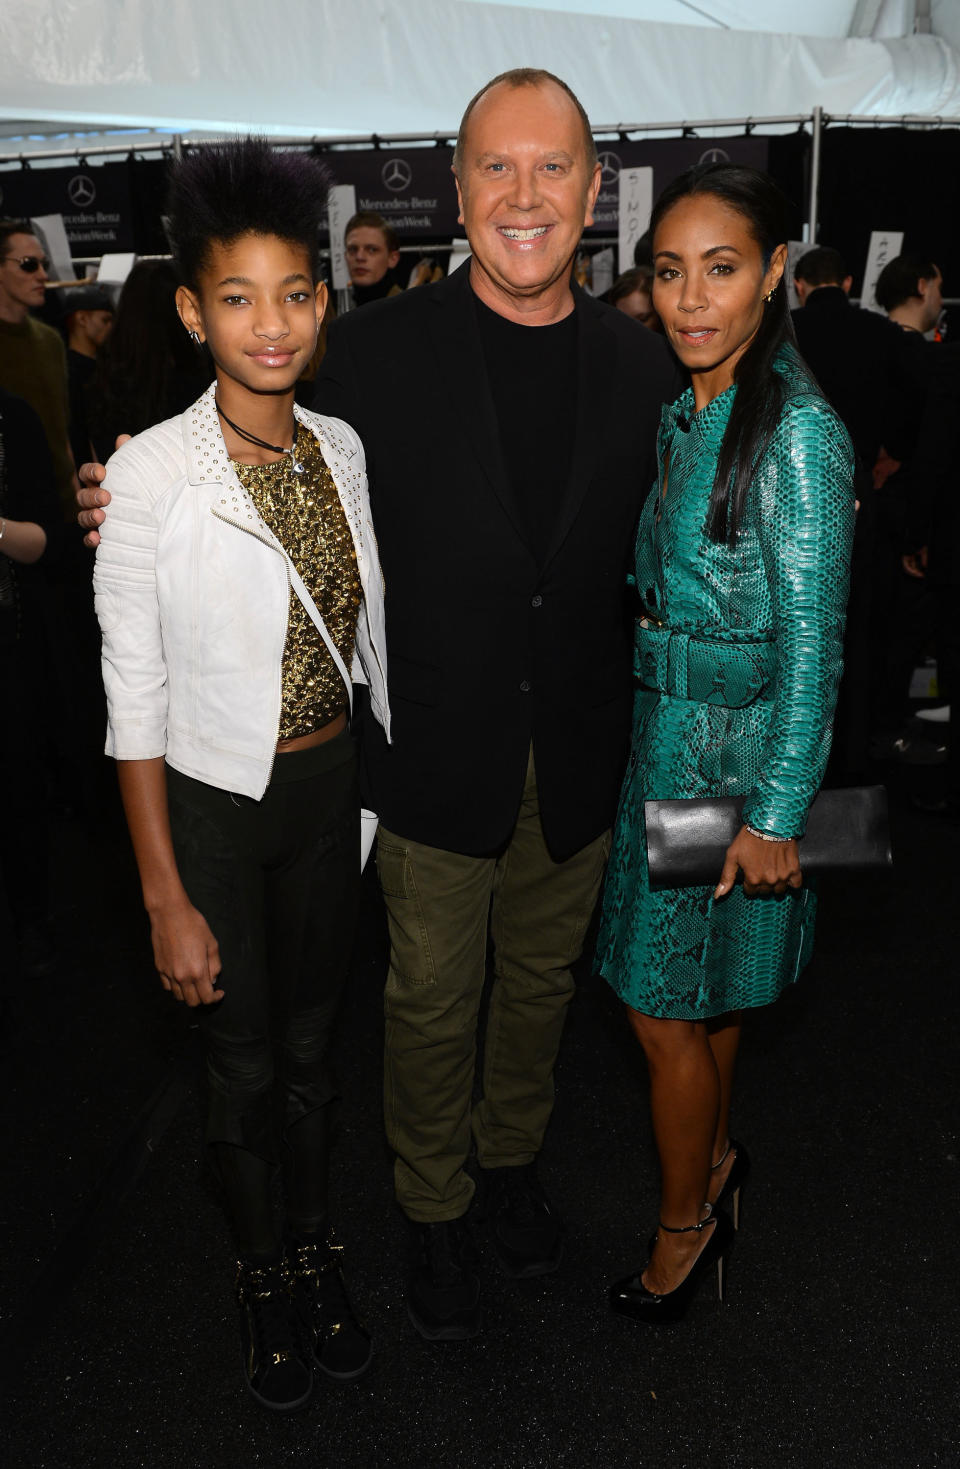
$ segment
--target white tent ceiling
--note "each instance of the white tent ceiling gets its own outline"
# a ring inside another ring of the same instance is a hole
[[[595,124],[806,114],[818,103],[833,114],[960,115],[960,0],[555,0],[550,9],[522,0],[399,0],[35,0],[4,0],[0,12],[0,117],[30,133],[88,127],[156,127],[181,131],[257,129],[279,136],[428,132],[453,129],[468,97],[492,75],[512,65],[541,65],[565,77],[578,92]],[[799,37],[787,28],[799,22],[808,34]]]

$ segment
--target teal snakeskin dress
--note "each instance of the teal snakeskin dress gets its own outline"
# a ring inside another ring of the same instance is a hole
[[[799,837],[825,768],[842,661],[842,640],[855,509],[852,450],[842,423],[811,383],[791,348],[784,348],[776,363],[786,388],[786,402],[770,445],[754,475],[737,541],[733,548],[709,540],[705,527],[718,454],[737,388],[732,388],[695,413],[692,389],[664,409],[658,439],[659,487],[642,512],[636,547],[636,582],[641,601],[662,626],[638,622],[634,734],[607,875],[596,967],[628,1005],[651,1016],[697,1020],[770,1002],[799,975],[811,952],[816,903],[812,886],[778,896],[746,898],[741,885],[715,904],[711,888],[652,889],[648,883],[643,813],[645,799],[745,795],[744,820],[757,830],[786,838]]]

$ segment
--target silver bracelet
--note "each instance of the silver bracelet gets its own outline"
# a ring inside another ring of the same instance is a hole
[[[6,525],[6,521],[4,518],[0,518],[0,540],[2,540],[4,535]]]
[[[765,841],[775,843],[785,843],[794,839],[790,838],[785,838],[773,835],[756,829],[745,822],[746,829],[749,833],[758,838]]]

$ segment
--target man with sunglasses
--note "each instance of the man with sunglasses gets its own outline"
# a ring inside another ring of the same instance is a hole
[[[75,470],[68,435],[68,398],[66,353],[60,334],[29,313],[43,304],[49,264],[39,240],[32,232],[28,221],[0,220],[0,387],[28,402],[42,422],[53,459],[57,486],[64,509],[71,510],[75,485]]]

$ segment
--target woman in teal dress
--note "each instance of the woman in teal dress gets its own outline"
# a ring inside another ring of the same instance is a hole
[[[801,971],[810,955],[817,897],[803,882],[797,844],[826,765],[838,684],[854,515],[852,451],[845,431],[795,350],[783,276],[787,253],[783,197],[765,174],[725,164],[693,169],[669,186],[653,211],[654,302],[674,350],[691,373],[692,387],[664,411],[658,441],[659,483],[643,511],[636,546],[636,585],[646,612],[637,625],[635,729],[607,878],[597,968],[624,1000],[649,1066],[653,1122],[662,1175],[660,1222],[647,1265],[611,1288],[613,1309],[652,1322],[677,1320],[704,1272],[715,1261],[720,1272],[732,1227],[716,1205],[737,1194],[749,1165],[743,1146],[730,1141],[727,1129],[741,1010],[770,1003]],[[643,823],[645,799],[745,796],[742,825],[714,888],[650,888]]]

